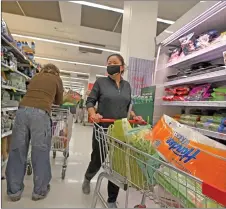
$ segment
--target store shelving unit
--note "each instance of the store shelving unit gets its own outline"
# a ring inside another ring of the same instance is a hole
[[[225,81],[226,79],[226,68],[224,65],[224,69],[220,70],[216,70],[216,71],[203,74],[201,74],[189,77],[183,78],[177,80],[166,82],[165,81],[164,86],[171,86],[183,84],[191,84],[196,83],[196,84],[200,83],[204,83],[206,82],[211,83],[221,81]]]
[[[226,101],[172,101],[168,102],[162,101],[162,97],[164,94],[164,88],[167,87],[189,84],[198,84],[223,82],[226,81],[226,67],[216,67],[214,71],[201,74],[196,74],[179,78],[176,80],[167,81],[167,76],[174,74],[180,70],[189,68],[193,64],[206,61],[210,61],[216,64],[223,64],[223,52],[226,51],[226,40],[223,39],[211,44],[207,47],[194,52],[175,61],[168,63],[168,49],[173,46],[180,44],[178,39],[192,32],[194,32],[196,36],[202,34],[202,33],[212,29],[216,29],[221,32],[226,31],[225,21],[221,21],[226,19],[226,2],[204,2],[205,5],[208,11],[198,14],[198,10],[202,11],[203,3],[200,3],[193,11],[197,13],[197,17],[192,19],[188,22],[178,24],[184,27],[178,29],[167,37],[163,34],[156,38],[158,46],[158,54],[156,60],[156,64],[154,80],[156,87],[156,92],[154,116],[155,122],[164,114],[172,116],[176,114],[180,114],[182,111],[186,111],[192,108],[207,109],[219,109],[226,108]],[[226,141],[226,134],[211,131],[194,127],[191,128],[207,136],[217,139]],[[185,16],[181,18],[181,21],[189,20],[189,16]],[[172,25],[166,30],[170,31],[176,27]]]
[[[1,34],[2,45],[3,45],[8,48],[8,50],[12,52],[17,58],[18,62],[23,65],[29,66],[32,64],[30,60],[15,46],[11,43],[2,35]],[[30,80],[31,78],[19,71],[11,68],[5,64],[6,63],[1,62],[1,66],[3,71],[9,71],[14,72],[18,74],[18,76],[22,76],[27,79],[25,80]],[[1,88],[4,89],[10,90],[14,92],[19,92],[23,94],[26,93],[26,90],[16,88],[12,86],[6,85],[1,85]],[[1,112],[17,111],[18,107],[2,107]],[[2,133],[2,138],[9,136],[12,134],[12,130]]]
[[[189,55],[183,57],[183,58],[176,60],[178,61],[172,62],[167,64],[166,67],[181,67],[187,64],[192,62],[195,63],[195,62],[208,61],[211,56],[211,59],[215,59],[220,57],[226,49],[226,41],[219,41],[221,42],[211,44],[209,47],[202,49],[199,50]]]
[[[2,89],[14,90],[12,91],[16,92],[17,92],[17,91],[22,93],[26,93],[26,90],[19,89],[12,86],[4,85],[2,85]]]
[[[9,50],[12,51],[13,54],[17,57],[19,62],[25,64],[29,64],[30,62],[26,56],[16,47],[11,43],[2,35],[1,36],[2,44],[8,47]]]
[[[190,107],[226,107],[226,101],[172,101],[170,102],[162,102],[162,105],[173,106]]]
[[[28,80],[32,79],[23,73],[17,70],[11,68],[5,64],[3,63],[1,63],[1,66],[5,68],[10,71],[14,72],[24,77]]]
[[[1,110],[5,112],[10,111],[14,111],[18,110],[18,107],[3,107]]]
[[[212,131],[198,128],[189,126],[190,128],[194,129],[194,130],[199,132],[203,134],[204,135],[214,138],[222,140],[226,140],[226,134]]]

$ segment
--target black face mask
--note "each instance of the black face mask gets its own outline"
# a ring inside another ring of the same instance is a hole
[[[109,75],[113,75],[119,73],[120,73],[120,65],[111,65],[107,66],[107,72]]]

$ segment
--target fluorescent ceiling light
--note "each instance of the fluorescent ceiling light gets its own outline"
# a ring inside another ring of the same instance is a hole
[[[63,60],[48,58],[41,57],[35,56],[35,59],[39,59],[44,60],[53,61],[65,63],[72,64],[82,65],[95,67],[106,68],[106,66],[97,65],[93,64],[78,62]],[[62,70],[61,72],[63,72]]]
[[[164,30],[164,32],[171,34],[175,33],[173,32],[168,30]]]
[[[88,6],[97,8],[107,10],[116,12],[120,13],[124,13],[124,10],[122,9],[115,8],[103,5],[90,2],[84,1],[70,1],[68,2],[75,3]]]
[[[157,18],[157,21],[160,22],[172,25],[172,24],[176,23],[173,21],[160,18]]]
[[[74,80],[83,80],[88,81],[88,79],[80,78],[76,78],[69,76],[70,77],[64,76],[59,76],[64,79],[64,78]]]
[[[70,1],[68,2],[75,3],[83,5],[92,7],[97,8],[98,8],[102,9],[116,12],[121,13],[123,14],[124,12],[124,10],[122,9],[115,8],[103,5],[90,2],[84,1]],[[173,21],[160,18],[157,18],[157,21],[160,22],[168,24],[171,24],[169,25],[176,23]]]
[[[115,53],[120,53],[119,51],[108,49],[101,47],[95,47],[82,44],[77,44],[73,43],[65,42],[54,40],[47,39],[43,38],[36,37],[23,35],[17,34],[11,34],[15,37],[17,37],[29,39],[33,40],[46,42],[51,43],[60,44],[69,46],[80,47],[91,49],[94,49],[108,52]]]

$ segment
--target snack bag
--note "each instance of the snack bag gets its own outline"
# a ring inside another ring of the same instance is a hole
[[[193,39],[194,33],[190,33],[192,34],[189,34],[179,39],[179,40],[181,44],[182,52],[184,53],[181,53],[181,56],[185,55],[185,56],[193,52],[194,50],[195,52],[195,47]]]
[[[152,141],[153,145],[160,156],[166,161],[178,168],[202,180],[206,183],[226,193],[226,146],[208,138],[197,132],[191,129],[186,126],[182,125],[168,116],[164,115],[154,127],[152,133],[153,138]]]

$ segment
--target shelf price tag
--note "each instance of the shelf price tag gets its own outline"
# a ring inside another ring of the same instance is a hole
[[[16,89],[14,88],[12,88],[13,92],[16,93]]]

